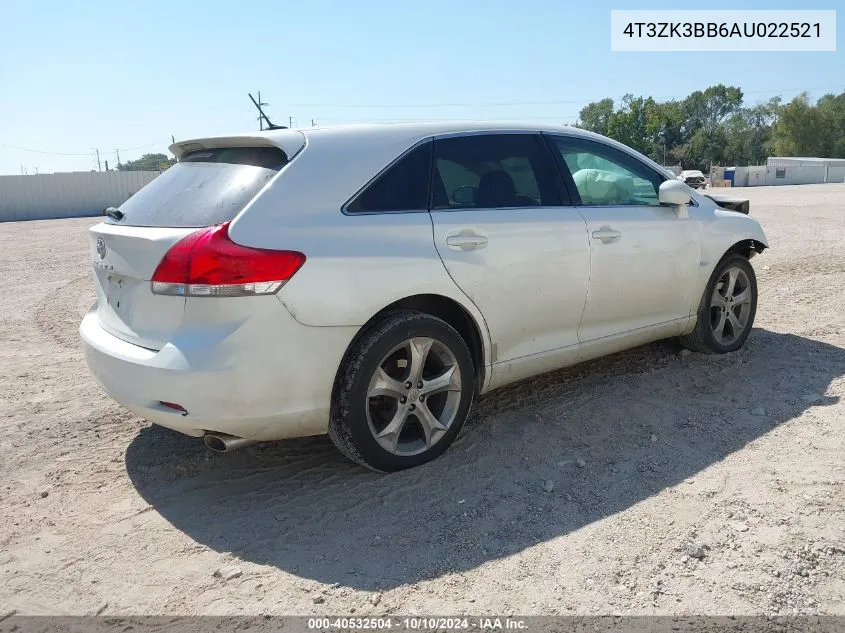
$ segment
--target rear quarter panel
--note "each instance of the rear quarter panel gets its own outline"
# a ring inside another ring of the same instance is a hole
[[[489,335],[482,315],[449,276],[434,246],[432,221],[428,212],[365,214],[344,214],[341,209],[348,200],[396,157],[421,139],[412,135],[392,141],[387,145],[375,143],[372,136],[362,134],[358,139],[353,132],[341,142],[317,134],[308,133],[306,146],[262,195],[253,200],[231,224],[229,234],[235,242],[253,247],[296,250],[306,254],[306,263],[280,291],[277,297],[299,323],[313,327],[362,326],[382,309],[403,298],[421,294],[441,295],[456,301],[473,317],[480,332],[486,360],[491,358]]]

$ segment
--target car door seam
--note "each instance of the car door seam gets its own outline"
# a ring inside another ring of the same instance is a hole
[[[583,342],[580,333],[586,308],[591,288],[593,255],[593,245],[589,233],[589,226],[586,217],[582,212],[580,206],[573,207],[582,219],[584,223],[584,235],[588,248],[588,269],[587,288],[584,297],[581,313],[576,331],[576,336],[579,345]]]
[[[457,290],[473,305],[480,316],[481,320],[486,331],[486,339],[489,344],[491,356],[493,355],[496,345],[490,333],[490,329],[485,316],[479,307],[455,280],[444,261],[437,244],[434,218],[430,209],[428,213],[430,221],[432,240],[432,244],[443,269]],[[484,364],[487,366],[491,366],[496,362],[495,355]],[[486,381],[489,382],[489,375]]]

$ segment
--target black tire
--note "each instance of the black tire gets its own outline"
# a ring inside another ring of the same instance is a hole
[[[756,313],[758,294],[756,276],[748,258],[736,253],[730,253],[723,258],[716,267],[706,287],[698,308],[696,325],[694,331],[680,337],[681,344],[691,351],[712,354],[721,354],[736,351],[742,347],[751,331]],[[712,305],[712,298],[717,286],[728,271],[733,268],[743,271],[748,281],[748,289],[750,293],[750,304],[746,322],[738,335],[728,342],[723,342],[718,339],[715,332],[717,326],[713,322],[719,320],[718,312],[719,308]]]
[[[470,411],[475,395],[476,375],[471,354],[466,343],[457,331],[444,321],[431,315],[402,310],[389,313],[362,333],[348,350],[340,367],[333,394],[329,430],[330,439],[344,455],[356,463],[380,472],[392,472],[417,466],[436,458],[446,450],[461,430]],[[398,455],[387,450],[375,439],[375,430],[371,428],[368,390],[371,380],[387,355],[405,341],[419,337],[432,338],[451,353],[460,371],[460,398],[454,409],[455,413],[447,429],[433,445],[414,455]]]

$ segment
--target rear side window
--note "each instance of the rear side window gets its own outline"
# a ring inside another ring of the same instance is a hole
[[[430,178],[431,142],[426,142],[410,151],[389,167],[359,194],[346,208],[347,212],[354,213],[408,211],[427,211],[428,194]]]
[[[195,151],[182,157],[178,163],[167,170],[119,207],[125,216],[119,221],[108,219],[108,223],[129,226],[188,228],[211,226],[232,220],[288,162],[285,152],[275,147],[237,147]]]
[[[513,208],[539,206],[556,206],[562,204],[554,179],[554,166],[539,136],[531,134],[491,134],[441,139],[434,143],[434,168],[431,209]]]

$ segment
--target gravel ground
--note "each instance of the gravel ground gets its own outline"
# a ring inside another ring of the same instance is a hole
[[[85,232],[92,219],[0,224],[0,362],[0,613],[41,614],[481,614],[674,614],[845,613],[845,194],[842,184],[734,190],[748,195],[773,247],[754,260],[761,292],[755,329],[743,351],[719,357],[683,353],[671,341],[651,345],[521,383],[481,400],[461,437],[444,457],[420,468],[388,476],[367,472],[343,460],[325,437],[265,444],[224,455],[208,453],[200,442],[148,424],[112,403],[89,377],[77,339],[77,323],[93,301]]]

